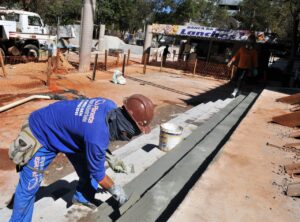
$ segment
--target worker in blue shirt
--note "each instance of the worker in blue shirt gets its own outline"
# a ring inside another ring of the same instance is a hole
[[[43,173],[59,152],[65,153],[79,176],[79,181],[72,202],[76,204],[81,204],[90,207],[96,207],[93,203],[98,184],[103,188],[109,191],[116,200],[122,205],[127,201],[127,196],[121,186],[117,185],[113,181],[105,172],[105,159],[110,140],[121,140],[128,141],[134,136],[144,133],[149,133],[150,129],[149,125],[153,117],[154,111],[154,106],[150,99],[140,94],[136,94],[124,99],[122,107],[117,107],[113,101],[105,98],[99,98],[65,101],[60,101],[38,110],[32,113],[29,118],[28,127],[23,126],[21,132],[10,148],[9,156],[14,162],[19,164],[20,168],[20,179],[15,194],[11,222],[26,222],[31,221],[36,194],[43,178]],[[33,154],[26,160],[22,155],[25,153],[29,154],[28,149]],[[36,147],[35,152],[31,151]]]

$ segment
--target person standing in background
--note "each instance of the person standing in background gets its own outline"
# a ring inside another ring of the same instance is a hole
[[[165,67],[166,61],[168,54],[170,54],[169,50],[167,49],[169,49],[169,45],[166,45],[166,46],[163,52],[162,62],[162,66]]]
[[[230,96],[235,97],[238,95],[241,85],[241,84],[244,79],[245,75],[249,72],[253,74],[253,76],[257,76],[257,67],[258,63],[257,58],[257,51],[255,47],[256,42],[255,35],[250,35],[247,40],[244,46],[240,47],[240,48],[228,63],[227,66],[230,68],[233,62],[237,62],[237,70],[236,74],[233,79],[235,83],[235,87],[233,92]]]

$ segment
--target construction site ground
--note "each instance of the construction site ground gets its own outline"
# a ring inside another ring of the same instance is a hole
[[[294,182],[299,182],[300,178],[292,178],[284,172],[284,165],[299,162],[300,156],[300,150],[286,150],[268,146],[267,143],[274,144],[278,146],[282,146],[286,143],[295,142],[295,138],[289,138],[289,134],[293,131],[293,129],[270,122],[274,116],[289,112],[290,105],[275,102],[275,99],[285,96],[285,94],[270,90],[264,90],[252,108],[222,149],[221,153],[217,156],[188,194],[177,210],[172,216],[170,221],[268,221],[284,222],[285,221],[295,222],[300,220],[300,199],[286,196],[287,184]]]
[[[267,142],[279,145],[295,140],[287,137],[292,129],[269,122],[273,116],[288,112],[289,106],[282,103],[275,102],[275,99],[285,95],[272,90],[265,90],[223,148],[221,153],[206,171],[170,219],[172,221],[268,221],[299,221],[300,199],[285,196],[286,187],[289,182],[297,182],[297,178],[291,178],[283,171],[283,165],[299,161],[299,153],[266,146]],[[164,68],[161,72],[159,67],[148,66],[145,74],[143,74],[143,66],[134,62],[126,68],[126,85],[112,84],[112,75],[115,69],[121,70],[121,67],[112,67],[107,71],[97,70],[95,81],[91,81],[92,71],[85,73],[79,73],[75,70],[70,70],[66,73],[53,74],[50,81],[50,87],[46,86],[47,62],[30,63],[6,65],[8,76],[0,79],[0,107],[29,95],[48,93],[56,93],[72,98],[75,94],[90,97],[105,97],[114,100],[118,105],[122,104],[123,98],[134,93],[140,93],[150,97],[156,106],[155,115],[152,127],[171,119],[176,113],[181,113],[200,103],[228,98],[232,90],[231,85],[226,81],[196,76],[176,70]],[[7,152],[9,145],[17,135],[22,124],[31,112],[54,102],[54,100],[34,100],[4,112],[0,113],[0,210],[5,207],[13,192],[18,181],[18,175],[15,171],[15,166],[8,158]],[[63,154],[59,154],[50,167],[49,172],[45,177],[44,185],[50,184],[74,171],[72,167]],[[110,146],[111,151],[123,146],[125,142],[113,142]],[[65,90],[75,90],[76,94],[62,91]],[[246,90],[250,90],[253,86],[248,86]],[[110,58],[113,63],[114,58]]]

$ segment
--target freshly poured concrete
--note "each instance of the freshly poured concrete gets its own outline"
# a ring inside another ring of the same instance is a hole
[[[154,163],[153,165],[124,187],[125,191],[129,193],[135,192],[141,195],[153,185],[169,170],[185,155],[201,141],[209,132],[229,114],[244,100],[244,96],[240,96],[219,112],[217,113],[210,119],[194,131],[188,138],[184,140],[171,151]],[[92,214],[92,215],[86,219],[92,221],[94,220],[107,221],[111,220],[109,215],[115,210],[107,204],[103,204],[98,208],[98,212]],[[194,112],[191,109],[190,113]]]
[[[219,146],[230,132],[234,126],[238,123],[240,119],[245,113],[256,97],[256,94],[251,94],[234,110],[214,129],[210,132],[208,136],[193,149],[157,183],[131,208],[123,215],[121,217],[118,221],[156,221],[171,202],[181,190],[197,170],[202,167],[206,169],[206,163],[205,162],[209,157]],[[144,183],[141,179],[140,183]]]

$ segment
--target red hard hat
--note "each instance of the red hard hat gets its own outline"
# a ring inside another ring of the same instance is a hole
[[[151,100],[148,98],[140,94],[135,94],[131,96],[124,99],[123,102],[125,109],[129,115],[134,121],[140,130],[140,131],[144,133],[148,133],[151,131],[150,126],[149,126],[153,118],[154,114],[154,106]]]

